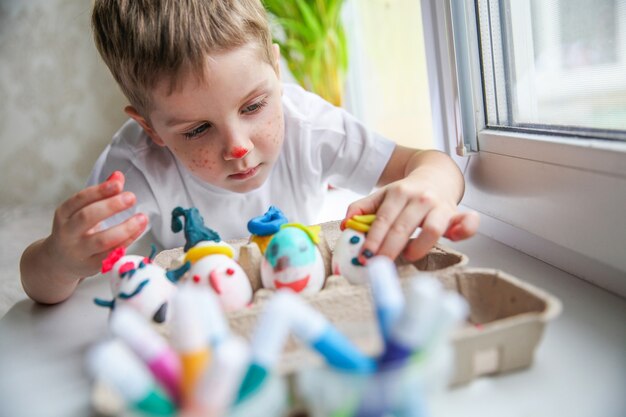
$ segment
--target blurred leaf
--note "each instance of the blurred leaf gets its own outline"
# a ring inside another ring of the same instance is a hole
[[[305,88],[315,92],[333,104],[341,105],[342,101],[344,80],[348,65],[348,58],[347,41],[341,17],[341,10],[345,0],[264,0],[265,7],[283,31],[277,40],[276,33],[274,41],[280,45],[282,55],[286,61],[289,69],[296,80]]]

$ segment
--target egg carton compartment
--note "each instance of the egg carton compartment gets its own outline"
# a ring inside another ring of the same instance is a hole
[[[396,262],[401,275],[409,275],[416,272],[423,271],[433,272],[435,271],[442,272],[450,268],[466,265],[469,259],[466,255],[441,245],[436,244],[426,256],[415,262],[409,262],[400,258]],[[260,266],[262,259],[262,255],[257,245],[249,242],[247,238],[226,241],[239,253],[238,262],[247,274],[255,293],[262,288],[260,273]],[[331,258],[337,241],[341,233],[339,220],[319,224],[321,229],[320,240],[318,246],[325,264],[326,277],[331,276]],[[161,251],[153,261],[164,268],[173,268],[181,265],[180,260],[184,254],[183,247]],[[326,289],[326,285],[322,290],[322,292]]]
[[[468,256],[437,244],[425,257],[416,262],[397,261],[398,273],[405,287],[412,276],[419,280],[420,273],[428,273],[439,279],[446,289],[455,290],[465,297],[470,306],[470,315],[467,324],[455,332],[452,339],[454,351],[455,365],[451,385],[464,384],[481,375],[501,373],[530,366],[546,324],[560,313],[561,305],[557,299],[538,288],[502,271],[492,269],[467,267]],[[318,293],[302,296],[306,301],[323,314],[358,347],[368,354],[378,354],[382,346],[368,286],[352,285],[344,277],[330,274],[330,261],[335,244],[341,233],[338,220],[321,224],[320,249],[326,265],[327,276],[324,288]],[[257,318],[274,291],[261,288],[260,271],[261,254],[257,246],[246,239],[227,241],[239,251],[239,262],[250,278],[254,291],[253,302],[250,307],[226,314],[233,331],[249,339],[256,325]],[[303,368],[322,365],[319,356],[291,338],[286,345],[280,371],[288,375]],[[167,268],[177,266],[177,261],[184,253],[181,247],[159,253],[154,261]]]
[[[455,290],[465,297],[471,307],[468,322],[453,334],[454,370],[450,385],[462,385],[481,375],[494,374],[525,368],[532,364],[534,352],[540,341],[546,324],[561,312],[561,304],[557,299],[536,287],[526,283],[502,271],[493,269],[461,267],[434,274],[447,289]],[[352,286],[342,276],[330,276],[325,291],[302,297],[310,304],[322,313],[353,342],[366,353],[374,355],[379,353],[382,346],[368,286]],[[250,308],[227,314],[232,330],[249,339],[257,319],[272,291],[261,289],[257,294],[254,305]],[[294,340],[290,340],[285,349],[280,371],[288,374],[304,368],[321,365],[321,360],[317,355]],[[409,275],[401,273],[401,278],[414,277],[419,280],[419,275]],[[405,289],[409,281],[405,279],[402,284]]]

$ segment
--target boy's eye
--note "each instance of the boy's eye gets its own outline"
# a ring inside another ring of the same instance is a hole
[[[250,105],[241,110],[243,114],[249,114],[257,112],[259,110],[267,104],[267,100],[262,100],[258,102]]]
[[[210,128],[211,127],[210,123],[203,123],[203,124],[190,131],[183,134],[184,135],[186,139],[192,139],[200,135]]]

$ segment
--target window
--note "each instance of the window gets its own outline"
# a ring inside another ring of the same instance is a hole
[[[435,141],[452,155],[465,172],[466,190],[463,204],[482,213],[481,232],[587,280],[626,297],[626,223],[623,218],[626,201],[626,0],[421,0],[427,61],[431,90]]]
[[[510,128],[525,131],[546,131],[581,137],[626,140],[626,8],[626,2],[617,0],[506,0],[502,1],[482,0],[477,2],[480,46],[484,79],[486,117],[488,126]]]

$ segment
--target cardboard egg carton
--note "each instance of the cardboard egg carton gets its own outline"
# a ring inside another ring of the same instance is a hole
[[[452,339],[455,361],[455,368],[450,385],[466,384],[479,375],[501,373],[530,366],[537,346],[547,323],[559,314],[562,306],[557,299],[541,290],[504,272],[494,269],[466,267],[468,256],[437,244],[424,258],[416,262],[397,261],[398,272],[405,288],[409,278],[419,279],[421,274],[428,273],[438,278],[447,289],[456,291],[465,297],[471,307],[468,323],[455,332]],[[318,293],[302,297],[323,314],[341,331],[366,353],[373,355],[379,353],[382,346],[368,286],[351,285],[344,277],[330,274],[330,260],[337,240],[341,232],[338,221],[321,224],[320,249],[326,265],[327,279],[324,288]],[[227,314],[232,331],[249,339],[256,326],[256,320],[274,291],[261,288],[260,267],[262,256],[256,244],[250,244],[246,238],[228,242],[239,250],[239,262],[248,275],[255,293],[251,307]],[[288,374],[303,368],[321,364],[320,357],[291,338],[285,349],[280,371]],[[177,261],[183,253],[182,248],[161,252],[154,261],[167,268],[177,266]]]

